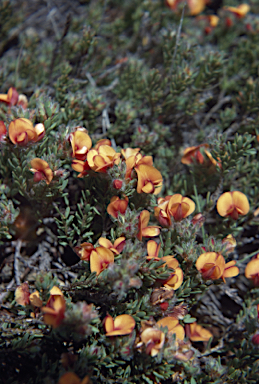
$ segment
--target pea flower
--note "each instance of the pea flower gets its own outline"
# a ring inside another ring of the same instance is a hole
[[[83,243],[79,245],[81,246],[76,247],[75,250],[78,255],[81,259],[82,260],[86,261],[90,261],[90,256],[92,252],[93,251],[95,250],[94,246],[90,243],[86,242]]]
[[[163,347],[165,342],[165,333],[160,330],[156,329],[152,327],[148,327],[142,331],[140,338],[141,338],[141,342],[137,345],[138,347],[144,344],[145,344],[146,348],[146,352],[147,354],[153,356],[151,357],[156,356]]]
[[[241,192],[237,191],[233,191],[231,192],[226,192],[222,194],[219,198],[217,202],[217,210],[220,216],[225,217],[230,216],[232,219],[237,220],[240,214],[242,216],[247,214],[248,213],[250,208],[248,200],[246,196],[246,195]]]
[[[245,274],[246,278],[253,280],[253,282],[255,286],[259,286],[259,254],[257,254],[247,265],[245,269]]]
[[[159,245],[156,241],[152,240],[149,240],[147,243],[147,254],[148,252],[147,260],[152,260],[150,259],[159,260],[161,259],[158,257],[161,246],[160,242]]]
[[[182,163],[188,165],[193,163],[194,161],[198,163],[199,164],[203,164],[204,162],[204,157],[202,153],[200,152],[200,148],[204,147],[207,148],[210,146],[207,144],[201,144],[201,145],[189,147],[184,150],[184,153],[181,160]],[[206,153],[206,149],[204,152]]]
[[[180,340],[184,340],[185,334],[185,332],[183,326],[179,324],[179,320],[171,316],[168,317],[166,317],[160,320],[156,323],[158,327],[167,327],[168,329],[168,333],[170,334],[174,334],[176,335],[176,339]]]
[[[194,322],[195,323],[187,324],[186,327],[186,334],[190,339],[190,340],[195,342],[198,341],[202,341],[206,342],[210,340],[209,339],[213,337],[212,333],[208,330]]]
[[[87,161],[85,161],[74,159],[72,162],[72,168],[77,172],[79,172],[78,178],[81,178],[87,175],[91,169]]]
[[[58,382],[58,384],[91,384],[91,379],[90,381],[89,376],[85,376],[84,379],[81,380],[74,372],[67,372],[61,376]]]
[[[180,287],[183,281],[183,272],[181,268],[179,266],[179,262],[173,256],[169,255],[162,257],[161,259],[166,262],[166,265],[170,268],[174,269],[174,271],[167,280],[163,282],[164,286],[171,289],[176,290]]]
[[[109,264],[114,263],[114,255],[112,251],[106,248],[102,247],[98,247],[90,253],[90,268],[91,272],[95,272],[98,276],[103,270],[107,268]]]
[[[117,255],[121,253],[125,245],[125,237],[120,237],[115,240],[114,244],[112,244],[112,242],[107,239],[103,237],[100,237],[98,241],[100,245],[101,246],[111,250],[114,254],[118,254]]]
[[[139,231],[137,237],[141,242],[143,236],[144,237],[154,237],[159,235],[160,233],[160,227],[156,226],[148,226],[148,225],[150,218],[150,214],[147,210],[143,210],[140,214],[139,219]]]
[[[234,14],[237,18],[243,18],[250,10],[250,6],[248,4],[244,3],[236,7],[226,6],[223,8],[228,11],[229,11]]]
[[[234,237],[230,234],[228,235],[222,240],[222,244],[224,244],[226,253],[230,253],[233,252],[237,244],[237,243]]]
[[[140,164],[135,167],[138,176],[137,191],[139,193],[150,193],[156,195],[161,191],[163,182],[162,176],[160,172],[155,168],[152,166],[144,164]]]
[[[120,160],[120,153],[116,153],[116,152],[113,148],[108,145],[101,145],[96,149],[91,149],[87,154],[87,160],[90,167],[90,168],[96,172],[101,172],[105,173],[107,170],[107,168],[112,167],[114,163],[115,164],[118,165]]]
[[[40,140],[45,134],[45,129],[44,125],[40,123],[35,125],[35,128],[33,125],[31,121],[25,118],[19,118],[17,119],[12,121],[9,126],[9,137],[13,144],[18,144],[16,145],[24,146],[28,144],[28,142],[36,142]]]
[[[126,173],[125,178],[128,179],[132,179],[132,172],[134,168],[138,165],[144,164],[147,165],[151,166],[153,165],[153,161],[152,156],[143,156],[139,153],[140,149],[141,148],[128,148],[126,149],[122,149],[121,152],[126,161]]]
[[[29,299],[31,304],[35,307],[40,307],[38,308],[42,307],[42,300],[40,299],[40,295],[38,291],[37,290],[35,291],[31,294],[30,293]]]
[[[17,104],[19,96],[18,92],[17,91],[14,87],[9,88],[9,89],[7,94],[0,94],[0,102],[3,102],[9,106],[13,106]]]
[[[30,304],[30,296],[29,287],[27,282],[25,282],[16,288],[15,293],[15,301],[20,305],[25,306]]]
[[[135,321],[133,317],[129,315],[125,314],[117,316],[113,321],[113,318],[108,314],[105,319],[104,321],[104,325],[106,333],[106,336],[118,336],[127,335],[131,333],[134,330],[135,326]]]
[[[196,267],[201,273],[203,278],[206,279],[210,279],[214,280],[218,279],[222,276],[224,269],[225,265],[225,261],[223,256],[222,255],[215,252],[207,252],[200,255],[196,262]]]
[[[206,0],[187,0],[187,4],[189,9],[189,14],[192,15],[196,15],[202,12],[204,9],[208,1]],[[166,2],[169,8],[170,8],[174,11],[176,11],[179,4],[184,3],[184,1],[182,0],[166,0]]]
[[[216,280],[222,278],[225,283],[225,277],[233,277],[239,275],[239,269],[235,265],[236,261],[231,261],[226,264],[224,257],[220,253],[212,252],[207,252],[200,255],[196,262],[196,267],[202,275],[203,279],[209,279]]]
[[[171,217],[173,217],[175,221],[180,221],[185,218],[192,214],[195,209],[195,204],[190,198],[184,197],[180,194],[176,194],[174,195],[170,195],[163,198],[158,198],[158,206],[154,208],[155,216],[158,220],[161,225],[166,226],[171,226]]]
[[[7,132],[7,130],[5,125],[3,121],[0,121],[0,142],[3,142],[6,136]]]
[[[50,290],[50,297],[45,307],[42,307],[41,310],[44,314],[44,321],[47,325],[51,325],[53,328],[57,328],[62,322],[65,316],[66,303],[63,294],[59,288],[55,286]]]
[[[50,184],[53,178],[53,172],[50,168],[48,163],[45,161],[39,158],[35,158],[31,160],[31,164],[32,168],[29,170],[34,173],[34,181],[37,182],[42,181],[40,180],[45,180],[47,184]]]
[[[87,154],[90,149],[92,146],[92,141],[86,130],[84,128],[78,127],[75,132],[74,132],[69,135],[69,139],[71,143],[72,149],[72,156],[76,158],[78,160],[82,160],[82,161],[86,160]]]
[[[117,196],[113,196],[111,199],[110,203],[107,208],[107,212],[113,217],[117,219],[118,218],[118,214],[124,215],[126,211],[128,204],[128,197],[126,197],[123,199],[121,199]]]

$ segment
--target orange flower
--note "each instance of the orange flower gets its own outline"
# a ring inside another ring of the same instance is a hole
[[[245,4],[241,4],[237,7],[225,6],[224,9],[231,12],[232,13],[237,17],[239,18],[243,18],[250,10],[250,6],[249,5],[244,3]]]
[[[90,381],[89,376],[85,376],[83,380],[81,382],[81,380],[75,373],[71,372],[67,372],[61,376],[58,382],[58,384],[91,384],[91,379]]]
[[[168,329],[168,333],[174,334],[176,335],[176,339],[183,340],[184,340],[185,334],[185,332],[183,326],[179,324],[179,320],[171,316],[170,316],[162,319],[157,322],[157,326],[160,327],[167,327]]]
[[[17,104],[19,96],[18,92],[17,91],[14,87],[9,88],[9,89],[7,94],[0,94],[0,102],[4,102],[5,103],[9,106],[13,106]]]
[[[7,130],[5,125],[3,121],[0,121],[0,142],[3,142],[6,136],[7,132]]]
[[[247,265],[245,269],[245,276],[249,279],[253,280],[253,282],[255,286],[259,286],[259,254],[257,254],[256,257],[251,260]]]
[[[87,161],[84,161],[75,159],[75,160],[72,161],[72,168],[77,172],[79,172],[78,178],[81,178],[87,175],[91,169]]]
[[[226,192],[222,194],[219,198],[217,202],[217,210],[220,216],[224,217],[229,216],[233,219],[237,220],[239,215],[246,215],[249,211],[250,208],[248,200],[246,196],[246,195],[241,192],[237,191],[232,191],[234,192]]]
[[[62,322],[65,316],[64,317],[66,307],[66,303],[63,294],[59,288],[55,286],[50,290],[50,297],[45,307],[40,308],[44,314],[44,321],[47,325],[51,325],[53,328],[57,328]]]
[[[147,260],[153,259],[156,260],[160,260],[160,258],[158,257],[161,245],[159,242],[159,245],[156,241],[152,240],[149,240],[147,243],[147,254],[148,252]]]
[[[209,341],[209,339],[213,337],[212,333],[195,322],[194,323],[188,324],[186,326],[186,334],[190,339],[192,341]]]
[[[137,237],[140,240],[142,240],[142,237],[154,237],[159,235],[160,233],[160,227],[156,226],[147,226],[149,222],[150,217],[150,213],[146,210],[145,210],[141,212],[139,218],[139,231]]]
[[[187,0],[187,3],[190,11],[190,15],[196,15],[202,12],[204,9],[208,1],[209,0]]]
[[[86,261],[90,261],[90,256],[92,251],[96,249],[94,247],[91,243],[85,242],[81,244],[77,247],[75,249],[78,255],[81,259],[82,260]]]
[[[96,143],[94,148],[97,150],[98,150],[101,145],[106,145],[111,146],[111,141],[108,139],[101,139],[96,142],[98,143]]]
[[[138,176],[137,191],[139,193],[151,193],[155,195],[156,195],[161,191],[163,182],[162,176],[160,172],[155,168],[152,166],[144,164],[140,164],[135,167]]]
[[[19,119],[14,120],[10,123],[9,128],[9,137],[13,144],[15,144],[23,146],[32,141],[32,142],[36,142],[42,138],[45,134],[45,129],[43,124],[38,124],[34,127],[31,121],[27,119],[23,118],[19,118]]]
[[[165,340],[165,334],[161,331],[152,327],[147,327],[141,334],[141,342],[145,344],[146,348],[146,352],[147,354],[152,356],[152,357],[157,355],[162,348],[163,348]]]
[[[31,294],[30,294],[29,298],[30,302],[33,306],[38,307],[40,308],[42,305],[42,299],[41,301],[39,293],[37,290],[35,291]]]
[[[186,197],[184,197],[180,194],[176,194],[172,196],[171,197],[168,203],[167,209],[169,214],[174,217],[175,221],[179,221],[188,216],[195,210],[195,203],[190,199]]]
[[[30,294],[28,284],[29,283],[25,282],[16,288],[15,293],[15,299],[17,303],[18,304],[24,306],[30,304]]]
[[[87,156],[87,160],[90,167],[90,168],[96,172],[106,172],[108,168],[113,166],[113,164],[114,164],[118,165],[120,160],[120,153],[116,153],[116,152],[113,148],[108,145],[101,145],[96,149],[92,149],[88,152]]]
[[[90,268],[91,272],[95,272],[98,276],[103,270],[107,268],[109,264],[114,263],[114,255],[112,251],[106,248],[102,247],[98,247],[90,253]]]
[[[209,151],[205,149],[204,152],[207,158],[205,158],[203,154],[200,152],[200,148],[205,147],[203,148],[207,148],[210,146],[207,144],[201,144],[201,145],[189,147],[184,150],[184,154],[181,160],[182,163],[187,165],[191,164],[195,162],[198,164],[205,164],[209,166],[211,164],[216,165],[217,161],[214,159]]]
[[[134,148],[136,149],[128,148],[126,149],[122,149],[121,152],[126,161],[126,173],[125,178],[127,179],[131,179],[132,172],[133,168],[139,165],[143,164],[151,166],[153,165],[153,161],[152,156],[143,156],[139,153],[140,149],[141,148]]]
[[[113,217],[117,219],[118,217],[118,213],[120,213],[122,215],[124,215],[126,211],[128,204],[128,197],[126,197],[123,199],[121,199],[117,196],[113,196],[111,199],[110,203],[107,208],[107,212]]]
[[[98,241],[100,245],[101,246],[111,250],[113,253],[117,254],[117,255],[121,253],[125,245],[125,237],[120,237],[115,240],[114,244],[111,243],[108,239],[101,237]]]
[[[190,198],[184,197],[180,194],[173,195],[169,195],[164,198],[158,198],[158,206],[154,208],[155,216],[158,220],[161,225],[166,226],[171,226],[171,216],[173,216],[175,221],[179,221],[193,213],[195,209],[195,204]]]
[[[237,261],[231,261],[227,263],[226,262],[224,269],[222,277],[223,281],[226,282],[225,279],[225,278],[229,277],[233,277],[238,275],[239,273],[239,268],[235,266],[236,262]]]
[[[71,143],[72,149],[72,156],[76,158],[78,160],[85,160],[88,152],[92,146],[92,141],[86,130],[84,128],[79,127],[77,130],[69,135],[69,139]]]
[[[226,253],[230,253],[233,252],[237,244],[235,238],[230,234],[228,235],[227,236],[227,237],[222,240],[222,244],[226,245],[225,246],[225,249]]]
[[[113,318],[108,314],[105,319],[104,324],[105,329],[106,333],[106,336],[118,336],[127,335],[131,333],[135,327],[135,321],[133,317],[129,315],[126,314],[117,316],[113,321]]]
[[[201,274],[204,279],[210,279],[215,280],[220,278],[223,274],[225,267],[225,261],[224,257],[220,254],[215,252],[207,252],[200,255],[196,262],[196,267]]]
[[[167,280],[163,283],[166,288],[171,288],[169,289],[177,290],[181,285],[183,281],[183,272],[181,268],[179,266],[179,262],[172,256],[170,255],[160,258],[167,263],[165,264],[170,268],[174,269],[174,271]]]
[[[53,178],[53,172],[50,168],[48,163],[45,161],[39,158],[33,158],[35,159],[31,160],[31,164],[32,168],[29,170],[32,171],[34,174],[34,181],[37,182],[43,180],[45,180],[47,184],[50,184]]]

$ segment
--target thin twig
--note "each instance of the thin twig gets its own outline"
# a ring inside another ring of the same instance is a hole
[[[177,31],[175,47],[174,53],[172,58],[172,62],[169,74],[170,77],[172,74],[173,67],[175,59],[176,56],[179,43],[181,32],[183,21],[185,8],[186,4],[184,4],[184,8],[183,6],[181,17],[179,26]]]
[[[19,260],[21,257],[20,251],[22,246],[22,240],[18,239],[16,243],[14,257],[14,275],[16,284],[19,285],[21,284],[20,274],[19,265]]]

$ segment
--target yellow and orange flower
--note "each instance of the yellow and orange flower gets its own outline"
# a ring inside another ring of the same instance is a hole
[[[190,198],[184,197],[180,194],[176,194],[174,195],[170,195],[163,198],[158,198],[158,206],[154,208],[155,216],[158,220],[161,225],[166,226],[171,226],[171,217],[173,217],[175,221],[179,221],[187,217],[194,212],[195,208],[195,204]]]
[[[114,255],[112,251],[106,248],[102,247],[97,247],[91,252],[90,257],[90,268],[91,272],[96,272],[97,276],[98,275],[112,263],[114,263]]]
[[[156,241],[152,240],[149,240],[147,243],[147,250],[148,256],[146,257],[148,261],[149,260],[153,259],[156,260],[160,260],[160,258],[158,257],[161,246],[160,242],[159,245]]]
[[[98,241],[100,245],[101,246],[111,250],[114,254],[118,254],[117,255],[121,253],[126,243],[125,238],[126,237],[120,237],[115,240],[114,244],[112,244],[112,242],[107,239],[103,237],[100,237]]]
[[[6,126],[5,125],[3,121],[0,121],[0,142],[3,142],[5,139],[7,132]]]
[[[25,306],[30,304],[30,296],[29,287],[27,282],[25,282],[16,288],[15,293],[15,301],[20,305]]]
[[[133,317],[129,315],[125,314],[117,316],[113,321],[113,318],[108,314],[105,319],[104,324],[105,329],[106,333],[106,336],[118,336],[127,335],[131,333],[134,330],[135,326],[135,321]]]
[[[217,202],[217,210],[220,216],[225,217],[229,216],[233,219],[236,220],[238,219],[239,215],[246,215],[249,211],[250,208],[248,200],[246,196],[246,195],[241,192],[237,191],[233,191],[231,192],[226,192],[222,194],[219,198]]]
[[[53,328],[57,328],[62,322],[65,316],[66,303],[63,294],[59,288],[55,286],[51,289],[50,293],[50,297],[45,307],[42,307],[41,310],[44,314],[44,321],[47,325],[51,325]]]
[[[239,269],[236,265],[236,261],[233,260],[225,264],[224,270],[221,278],[222,278],[223,281],[226,282],[225,279],[225,278],[230,277],[234,277],[238,275],[239,273]]]
[[[245,269],[245,274],[246,278],[253,280],[253,282],[255,286],[259,286],[259,254],[257,254],[247,265]]]
[[[229,11],[234,14],[237,18],[243,18],[250,10],[250,6],[248,4],[244,3],[236,7],[226,6],[223,8],[228,11]]]
[[[237,244],[237,243],[234,237],[230,234],[228,235],[222,240],[222,244],[224,244],[226,253],[230,253],[233,252]]]
[[[145,210],[144,210],[140,213],[139,220],[139,231],[137,237],[140,240],[142,240],[142,237],[154,237],[159,235],[160,233],[160,227],[158,226],[148,226],[149,221],[150,219],[150,215],[149,211]]]
[[[92,252],[93,251],[95,250],[94,246],[90,243],[86,242],[83,243],[79,245],[81,246],[76,247],[75,249],[78,255],[81,259],[82,260],[86,261],[90,261],[90,256]]]
[[[168,329],[168,333],[171,334],[175,334],[176,336],[176,340],[184,340],[185,334],[185,332],[183,326],[179,324],[179,320],[171,316],[163,318],[157,322],[157,326],[160,327],[167,327]]]
[[[200,148],[209,148],[209,144],[201,144],[201,145],[189,147],[184,150],[184,153],[182,158],[181,161],[183,164],[189,165],[195,162],[198,164],[205,164],[208,166],[212,164],[217,166],[217,161],[213,158],[211,154],[208,150],[204,149],[204,153],[206,157],[201,153]]]
[[[31,160],[31,164],[32,168],[29,170],[34,173],[34,181],[37,182],[42,181],[40,180],[45,180],[47,184],[50,184],[53,178],[53,172],[50,168],[48,163],[45,161],[39,158],[35,158]]]
[[[209,339],[213,337],[212,333],[208,330],[194,322],[195,323],[187,324],[186,327],[186,334],[189,338],[190,340],[195,342],[198,341],[202,341],[206,342],[210,340]]]
[[[81,178],[87,175],[91,169],[87,161],[85,161],[74,159],[72,162],[72,168],[77,172],[79,172],[78,178]]]
[[[196,267],[202,275],[203,279],[209,279],[216,280],[222,278],[225,283],[225,278],[237,276],[239,273],[239,269],[235,266],[236,262],[232,261],[225,263],[225,259],[220,253],[212,252],[207,252],[200,255],[196,262]]]
[[[107,212],[113,217],[117,219],[118,218],[118,214],[124,215],[128,206],[128,197],[126,197],[123,199],[121,199],[117,196],[113,196],[111,199],[110,203],[107,208]]]
[[[142,331],[140,338],[141,338],[141,343],[139,344],[145,344],[146,348],[146,352],[147,354],[152,356],[152,357],[157,355],[163,347],[164,345],[165,339],[165,335],[162,331],[152,327],[148,327]]]
[[[69,139],[71,143],[72,149],[72,156],[79,160],[83,161],[86,160],[87,154],[91,148],[92,146],[92,141],[90,137],[87,133],[86,129],[79,127],[81,128],[77,128],[75,132],[74,132],[69,135]]]
[[[187,4],[189,9],[189,14],[192,15],[196,15],[202,12],[204,9],[208,1],[209,0],[187,0]],[[166,2],[169,8],[170,8],[174,11],[177,11],[177,9],[180,4],[184,4],[186,2],[183,0],[166,0]]]
[[[90,167],[90,168],[96,172],[101,172],[105,173],[107,170],[107,168],[111,167],[115,164],[118,165],[120,161],[120,153],[117,153],[111,146],[107,145],[101,145],[96,149],[91,149],[87,154],[87,160]]]
[[[101,139],[96,142],[98,143],[96,143],[94,148],[97,150],[98,150],[100,146],[105,145],[111,146],[112,145],[110,140],[108,139]]]
[[[90,380],[89,376],[85,376],[82,380],[73,372],[67,372],[61,376],[58,382],[58,384],[91,384],[91,380]]]
[[[128,179],[132,179],[132,174],[133,168],[139,165],[143,164],[151,166],[153,165],[153,161],[152,156],[143,156],[139,153],[140,149],[140,148],[129,148],[125,149],[122,149],[121,152],[126,161],[126,173],[125,178]]]
[[[19,118],[17,119],[12,121],[9,126],[9,137],[13,144],[24,146],[29,142],[36,142],[40,140],[45,134],[45,128],[43,124],[38,124],[34,127],[31,121],[25,118]]]
[[[181,268],[179,266],[179,262],[173,257],[175,256],[168,255],[163,257],[162,256],[161,260],[165,261],[166,265],[170,268],[174,269],[174,271],[167,280],[163,282],[164,286],[167,288],[171,289],[176,290],[180,287],[183,282],[183,272]]]
[[[9,89],[7,94],[0,94],[0,102],[3,102],[9,106],[13,106],[17,104],[19,96],[18,92],[17,91],[14,87],[9,88]]]
[[[30,293],[29,299],[31,304],[35,307],[40,307],[38,308],[42,307],[42,300],[40,299],[40,295],[38,291],[37,290],[35,291],[31,294]]]
[[[161,190],[162,189],[163,181],[161,173],[155,168],[153,166],[145,164],[138,164],[135,168],[136,171],[138,176],[137,191],[139,193],[144,193],[157,195]]]
[[[220,254],[215,252],[207,252],[200,255],[196,262],[196,267],[201,274],[204,279],[210,279],[215,280],[220,278],[223,274],[225,266],[225,261],[224,257]]]

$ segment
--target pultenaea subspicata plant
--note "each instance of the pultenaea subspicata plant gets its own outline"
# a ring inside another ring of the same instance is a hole
[[[125,383],[213,383],[256,382],[258,367],[258,247],[256,241],[258,198],[258,105],[259,99],[257,79],[258,55],[258,21],[256,4],[242,8],[236,1],[211,11],[213,5],[198,1],[168,1],[167,7],[159,1],[134,2],[109,2],[81,2],[76,14],[55,21],[56,35],[51,37],[47,47],[41,40],[42,33],[25,33],[17,43],[9,33],[19,20],[17,12],[8,1],[1,5],[1,34],[19,47],[18,61],[10,60],[8,45],[0,45],[2,88],[0,98],[0,174],[1,308],[0,375],[6,383]]]

